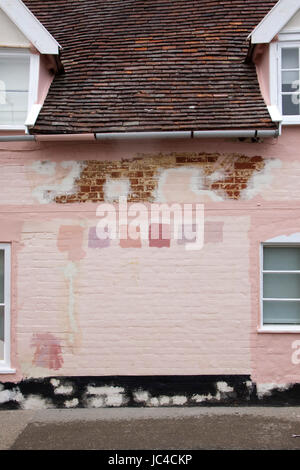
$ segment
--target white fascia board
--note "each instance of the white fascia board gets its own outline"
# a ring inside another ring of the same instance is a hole
[[[252,44],[270,43],[275,36],[279,33],[295,14],[300,8],[300,0],[279,0],[278,2],[270,11],[253,31],[248,38],[252,38],[251,39]]]
[[[272,106],[268,106],[268,111],[273,122],[280,122],[284,119],[283,118],[281,114],[280,111],[276,105],[270,105]]]
[[[21,0],[0,0],[0,7],[10,19],[21,31],[36,48],[41,54],[45,54],[58,55],[60,47],[58,43],[42,24],[38,20],[31,12]]]
[[[40,104],[34,104],[29,111],[29,112],[26,119],[25,126],[28,127],[33,127],[35,124],[38,116],[42,108],[42,105]]]

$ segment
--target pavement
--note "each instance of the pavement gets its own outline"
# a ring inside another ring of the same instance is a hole
[[[214,408],[153,408],[83,409],[61,410],[57,409],[24,411],[19,410],[9,411],[0,411],[0,450],[158,450],[162,449],[193,450],[283,450],[300,449],[300,407],[216,407]]]

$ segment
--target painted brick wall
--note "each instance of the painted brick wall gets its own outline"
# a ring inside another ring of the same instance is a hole
[[[56,144],[52,143],[1,144],[0,201],[0,240],[13,243],[12,339],[12,365],[18,370],[15,376],[1,376],[2,382],[49,376],[172,375],[249,375],[258,382],[283,384],[299,381],[299,367],[291,362],[291,343],[298,337],[294,335],[261,335],[257,333],[259,313],[259,242],[280,234],[299,232],[300,166],[298,134],[289,128],[280,139],[259,143],[227,141],[167,141],[161,142]],[[113,202],[119,194],[127,196],[129,202],[205,203],[205,242],[202,251],[188,252],[178,240],[169,240],[161,249],[143,239],[131,245],[117,240],[101,242],[95,236],[97,202]]]

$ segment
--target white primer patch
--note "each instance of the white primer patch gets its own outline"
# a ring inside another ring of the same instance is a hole
[[[88,399],[88,401],[92,407],[102,407],[107,406],[118,407],[122,406],[125,402],[124,392],[125,392],[124,388],[122,387],[107,386],[99,387],[87,386],[87,395],[93,395],[97,397]]]
[[[187,402],[187,398],[184,396],[174,396],[172,399],[172,403],[175,405],[183,405]]]
[[[123,387],[105,386],[100,387],[88,386],[87,389],[87,394],[90,395],[108,395],[113,394],[124,393],[125,391]]]
[[[278,168],[282,168],[282,162],[278,159],[271,160],[265,160],[265,165],[264,169],[254,172],[252,176],[248,182],[247,188],[241,192],[241,199],[246,200],[252,199],[260,193],[266,186],[270,186],[272,182],[273,177],[272,170]]]
[[[169,405],[170,403],[170,397],[166,396],[161,396],[157,399],[159,400],[159,404],[162,406]]]
[[[198,403],[202,403],[203,402],[208,401],[214,398],[211,394],[205,395],[200,395],[196,394],[192,396],[191,399],[192,400]]]
[[[32,395],[30,395],[30,396],[22,401],[21,405],[22,409],[27,410],[38,410],[43,409],[54,408],[53,407],[49,401],[40,397]]]
[[[75,399],[65,401],[64,405],[65,405],[66,408],[72,408],[77,406],[79,402],[80,401],[76,398],[73,398]]]
[[[218,382],[217,384],[217,388],[219,392],[224,393],[229,393],[234,392],[234,388],[230,386],[225,382]]]
[[[55,394],[70,395],[73,393],[73,386],[64,386],[62,385],[54,390],[54,392]]]
[[[60,385],[60,381],[58,379],[52,378],[50,381],[50,382],[53,386],[54,387],[58,387]]]
[[[72,195],[76,191],[75,182],[80,176],[83,166],[83,162],[73,161],[64,161],[60,164],[62,168],[66,169],[70,168],[69,173],[58,183],[50,183],[39,186],[32,191],[32,195],[37,199],[40,204],[48,204],[52,202],[57,196],[68,195]]]
[[[290,384],[282,384],[269,383],[265,384],[256,384],[258,399],[262,398],[266,396],[270,396],[272,393],[274,389],[276,389],[282,391],[287,390],[290,386]]]
[[[159,406],[160,404],[158,398],[154,397],[150,399],[148,403],[151,406]]]
[[[105,406],[104,402],[104,398],[102,397],[95,397],[93,398],[89,398],[87,401],[87,403],[88,407],[95,408],[101,408]]]
[[[127,199],[131,187],[129,179],[125,178],[116,179],[108,178],[105,183],[103,187],[104,193],[104,197],[105,201],[110,202],[118,202],[120,197],[124,197]]]
[[[137,402],[144,403],[148,401],[149,399],[149,393],[146,391],[138,391],[133,393],[134,400]]]
[[[15,391],[5,390],[0,392],[0,403],[4,403],[8,402],[12,400],[14,400],[15,395]]]

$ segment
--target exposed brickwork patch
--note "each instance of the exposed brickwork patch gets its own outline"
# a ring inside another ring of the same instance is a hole
[[[226,199],[239,199],[242,191],[247,188],[247,184],[254,173],[262,171],[266,164],[261,156],[250,157],[238,154],[229,155],[198,153],[192,154],[179,154],[173,153],[168,155],[140,156],[130,160],[112,161],[89,160],[85,162],[79,178],[75,181],[77,189],[77,193],[55,197],[55,203],[101,202],[105,200],[105,193],[104,186],[107,180],[118,179],[124,180],[128,179],[130,183],[128,202],[146,201],[150,202],[154,201],[159,179],[164,170],[181,167],[196,168],[201,169],[203,173],[203,180],[201,189],[211,191],[222,196]]]
[[[104,185],[108,179],[128,179],[130,183],[128,202],[146,201],[150,202],[154,201],[159,179],[163,170],[180,167],[201,168],[203,172],[203,180],[201,189],[211,191],[222,196],[226,199],[239,199],[242,191],[247,188],[247,184],[254,173],[262,171],[266,164],[261,156],[249,157],[242,155],[226,155],[201,153],[191,154],[177,154],[173,153],[168,155],[142,156],[130,160],[110,161],[90,160],[85,162],[79,178],[75,181],[77,189],[76,193],[56,197],[54,201],[58,203],[87,202],[100,202],[105,200]]]

